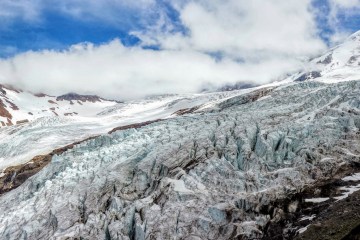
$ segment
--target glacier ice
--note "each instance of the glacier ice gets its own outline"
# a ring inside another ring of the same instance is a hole
[[[137,129],[119,131],[84,142],[58,156],[54,156],[51,163],[16,189],[0,197],[0,239],[202,239],[257,238],[262,237],[264,228],[269,222],[281,216],[283,210],[274,208],[273,215],[263,211],[264,207],[270,207],[274,200],[284,198],[290,193],[299,192],[305,185],[334,176],[338,171],[360,160],[360,80],[334,84],[326,84],[315,82],[306,82],[277,87],[260,94],[248,93],[230,98],[198,113],[172,118]],[[296,208],[296,202],[290,208]]]

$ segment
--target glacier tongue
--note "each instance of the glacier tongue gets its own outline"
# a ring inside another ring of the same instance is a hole
[[[80,114],[75,116],[50,116],[54,113],[43,112],[39,115],[34,114],[32,119],[27,123],[4,127],[0,127],[0,172],[11,166],[27,163],[35,156],[40,155],[47,154],[53,150],[93,136],[106,133],[112,129],[121,126],[159,119],[176,117],[176,112],[199,107],[206,108],[235,95],[239,95],[252,90],[237,90],[239,91],[198,94],[191,94],[162,96],[158,96],[143,100],[139,100],[116,104],[107,102],[99,103],[85,103],[72,105],[63,101],[56,104],[63,104],[69,112],[68,105],[72,107],[72,109],[81,108],[76,110]],[[9,110],[14,117],[17,114],[27,114],[28,107],[36,107],[39,103],[36,101],[43,101],[51,105],[46,98],[39,98],[27,93],[19,93],[11,91],[7,91],[7,95],[22,102],[27,102],[25,106],[15,102],[19,106],[20,110]],[[33,98],[28,98],[28,94]]]
[[[282,217],[283,211],[271,205],[275,200],[286,198],[290,193],[300,192],[304,186],[333,176],[354,162],[360,163],[360,80],[327,85],[314,82],[307,82],[280,87],[260,94],[250,94],[231,98],[201,113],[178,117],[149,125],[142,128],[119,131],[87,141],[58,156],[54,156],[51,163],[16,189],[0,197],[0,238],[10,239],[198,239],[261,238],[268,223]],[[289,212],[296,208],[296,203],[290,203]],[[273,208],[272,213],[263,210]]]

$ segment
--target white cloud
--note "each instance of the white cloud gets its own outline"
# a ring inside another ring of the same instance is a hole
[[[296,56],[302,56],[317,53],[325,48],[324,44],[317,34],[316,24],[313,13],[310,9],[311,1],[307,0],[300,1],[296,0],[251,0],[253,1],[241,0],[207,1],[197,0],[199,1],[190,1],[178,8],[180,15],[180,19],[189,32],[186,36],[178,35],[177,36],[165,34],[159,36],[159,32],[155,32],[155,36],[152,35],[154,31],[138,34],[146,41],[150,39],[156,40],[161,44],[163,48],[180,48],[189,47],[202,51],[216,52],[220,51],[230,55],[249,57],[254,57],[254,53],[264,52],[274,54]]]
[[[284,69],[293,70],[298,66],[296,61],[271,60],[262,62],[256,65],[244,63],[240,64],[229,59],[225,59],[221,61],[216,61],[208,55],[197,51],[189,50],[165,50],[161,51],[145,50],[139,47],[128,48],[123,46],[120,41],[115,40],[107,44],[96,47],[90,44],[85,44],[73,46],[69,50],[61,52],[52,51],[30,52],[18,55],[12,59],[0,61],[0,82],[5,82],[16,85],[35,92],[42,91],[58,95],[66,92],[75,91],[82,93],[96,93],[108,97],[120,99],[138,98],[153,94],[195,92],[208,83],[219,87],[223,83],[252,80],[259,82],[266,82],[271,77],[275,77],[283,73]]]
[[[102,1],[65,0],[55,4],[63,12],[79,18],[101,18],[105,21],[111,21],[118,16],[118,9],[126,7],[137,9],[140,13],[146,10],[155,11],[158,17],[157,22],[143,32],[133,32],[143,40],[142,45],[129,48],[123,46],[118,40],[99,46],[88,44],[79,44],[63,52],[51,51],[29,52],[18,55],[11,59],[0,61],[0,81],[6,81],[34,91],[41,91],[57,94],[71,91],[95,93],[114,98],[126,99],[142,97],[151,94],[195,92],[206,84],[218,86],[224,83],[243,81],[258,83],[266,83],[281,75],[298,69],[301,65],[301,59],[310,55],[316,55],[325,49],[325,45],[318,36],[313,13],[310,8],[311,0],[254,0],[250,1],[240,0],[209,1],[201,0],[184,1],[170,0],[166,1],[179,12],[179,20],[186,30],[186,34],[172,31],[177,28],[164,12],[153,0],[131,1],[110,0]],[[161,50],[142,49],[142,46],[154,44],[159,45]],[[221,60],[213,58],[211,54],[221,55]]]
[[[354,7],[359,8],[360,6],[360,1],[358,0],[331,0],[331,2],[332,4],[338,6],[336,7],[345,8],[356,8]]]
[[[2,25],[14,19],[20,18],[27,21],[33,21],[37,20],[41,11],[41,9],[40,0],[35,0],[31,1],[27,0],[20,0],[16,1],[12,0],[1,0],[0,3],[0,20],[2,21]]]

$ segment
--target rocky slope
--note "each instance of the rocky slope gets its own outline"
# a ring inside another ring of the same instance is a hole
[[[360,175],[358,174],[350,177],[343,178],[342,180],[336,180],[322,188],[321,190],[327,190],[321,194],[327,196],[326,192],[330,193],[331,198],[327,197],[312,199],[310,200],[316,200],[315,204],[307,203],[309,205],[316,205],[314,206],[307,206],[304,210],[309,212],[311,215],[307,218],[302,218],[299,222],[305,226],[300,229],[301,234],[295,238],[304,240],[309,239],[333,239],[356,240],[360,238],[360,190]],[[340,196],[334,196],[336,191],[340,192]]]
[[[0,238],[9,239],[248,239],[266,238],[270,226],[285,219],[287,213],[299,213],[300,199],[292,197],[305,191],[311,186],[353,173],[360,159],[360,81],[349,81],[344,83],[328,84],[316,82],[306,82],[262,89],[243,93],[222,100],[206,108],[198,108],[197,112],[153,123],[137,129],[120,130],[86,141],[63,153],[53,156],[51,162],[38,173],[17,188],[0,196]],[[292,233],[282,232],[280,237],[294,236],[299,227],[288,227]],[[287,202],[280,206],[278,202]]]

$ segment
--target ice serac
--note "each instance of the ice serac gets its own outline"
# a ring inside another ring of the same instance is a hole
[[[261,239],[268,224],[279,220],[287,213],[272,203],[300,191],[306,186],[342,173],[360,162],[360,81],[351,81],[332,84],[325,84],[311,81],[270,88],[242,94],[195,113],[152,123],[137,129],[121,130],[86,141],[59,155],[54,156],[51,163],[16,189],[0,197],[0,238],[9,239],[208,239]],[[296,211],[297,202],[289,202],[286,212]]]
[[[95,135],[104,134],[115,128],[130,128],[137,124],[141,125],[147,122],[176,116],[210,107],[233,96],[240,95],[251,90],[240,90],[228,92],[220,92],[200,94],[167,95],[155,96],[144,99],[125,102],[117,102],[101,99],[95,102],[90,101],[93,97],[74,95],[67,95],[60,98],[52,97],[45,94],[33,94],[26,92],[15,92],[6,88],[5,112],[15,125],[6,127],[8,119],[3,118],[5,122],[2,122],[0,103],[0,122],[5,127],[0,127],[0,172],[3,172],[5,168],[27,163],[36,156],[49,154],[54,150]],[[9,103],[14,103],[19,109],[11,108]],[[2,178],[0,173],[0,183]]]

